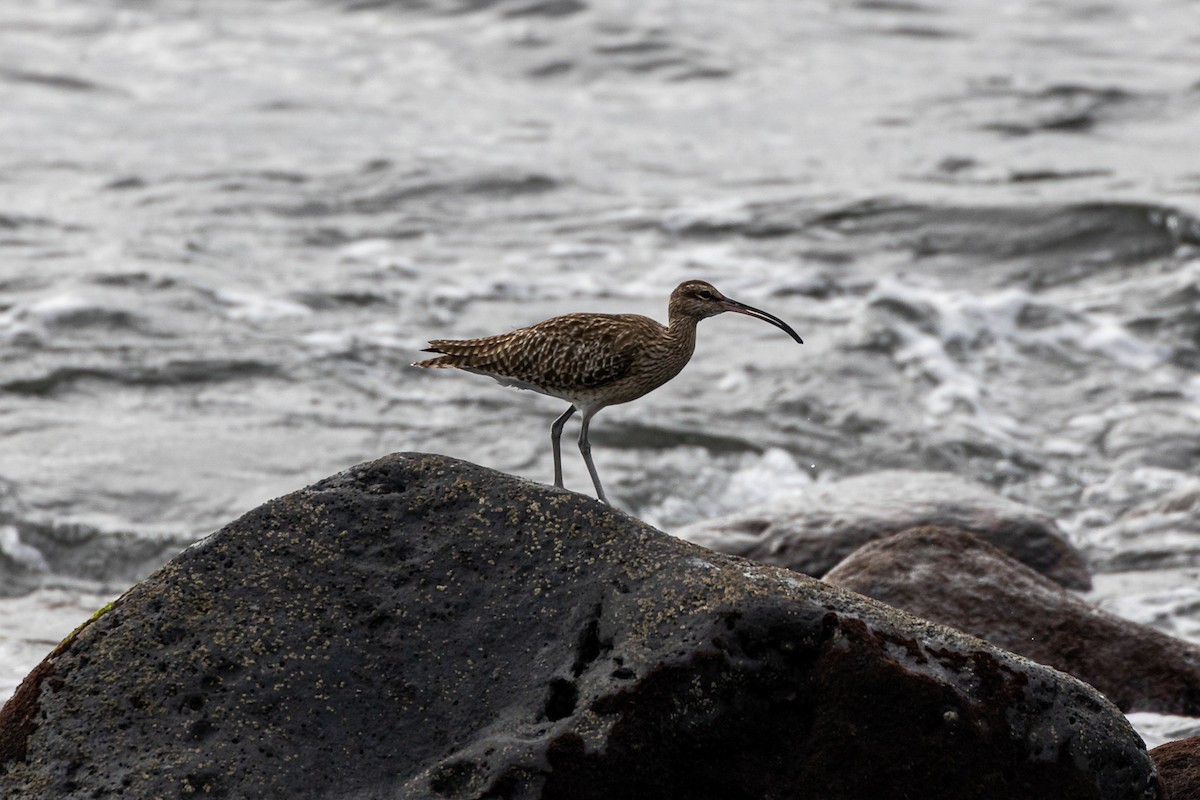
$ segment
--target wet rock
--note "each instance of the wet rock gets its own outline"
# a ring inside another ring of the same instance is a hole
[[[1159,798],[1157,779],[1143,745],[1123,716],[1091,687],[979,641],[804,576],[710,552],[658,532],[583,495],[551,489],[440,456],[401,454],[365,464],[262,506],[181,554],[68,639],[29,676],[0,714],[0,796],[65,800],[96,797],[481,798],[724,798],[807,797],[819,786],[821,798]]]
[[[1166,743],[1150,751],[1150,755],[1157,767],[1167,792],[1165,796],[1174,800],[1200,800],[1200,736]]]
[[[939,528],[919,528],[862,547],[825,576],[827,582],[874,598],[917,615],[970,633],[1005,649],[1066,672],[1094,686],[1123,710],[1200,716],[1200,647],[1106,612],[1086,602],[969,533]]]
[[[812,486],[780,503],[690,525],[675,532],[677,536],[709,548],[819,577],[863,544],[912,528],[927,525],[943,526],[971,532],[1021,562],[1068,588],[1086,590],[1092,583],[1083,555],[1066,541],[1054,520],[1042,513],[953,474],[936,472],[883,471]]]

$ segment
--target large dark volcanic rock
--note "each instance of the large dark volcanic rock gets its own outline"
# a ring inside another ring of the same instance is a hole
[[[1096,687],[1123,710],[1200,716],[1200,647],[1148,627],[1106,612],[1086,602],[970,534],[941,528],[920,528],[865,545],[824,576],[827,582],[874,598],[906,611],[981,637],[994,644],[1069,673]]]
[[[563,800],[797,798],[980,798],[1152,800],[1160,797],[1157,776],[1140,740],[1115,708],[1083,683],[947,629],[793,573],[702,550],[645,526],[582,495],[549,489],[444,457],[408,454],[366,464],[264,505],[176,558],[61,646],[27,679],[0,715],[0,797],[31,798],[551,798]]]
[[[674,532],[682,538],[710,548],[820,577],[861,545],[916,527],[929,525],[950,527],[970,532],[1067,588],[1087,590],[1092,584],[1084,556],[1067,541],[1054,520],[1042,512],[1009,499],[961,477],[949,473],[901,471],[876,472],[812,486],[779,503],[693,524]]]

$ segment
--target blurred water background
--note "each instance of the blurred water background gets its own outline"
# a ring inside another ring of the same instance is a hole
[[[763,323],[730,315],[703,323],[694,362],[670,385],[634,404],[606,409],[591,428],[596,462],[616,505],[664,529],[776,499],[808,483],[886,468],[951,470],[1055,515],[1098,572],[1092,598],[1119,614],[1200,642],[1200,7],[1188,0],[1009,0],[856,0],[836,3],[771,0],[344,0],[39,0],[0,3],[0,698],[74,625],[181,548],[262,502],[349,466],[397,450],[437,451],[548,483],[552,474],[548,430],[562,403],[465,375],[410,369],[426,339],[497,333],[567,311],[631,311],[665,320],[666,295],[680,279],[699,278],[788,320],[807,341],[802,348]],[[1150,745],[1196,723],[1134,714]],[[566,447],[567,486],[591,491],[581,460]]]

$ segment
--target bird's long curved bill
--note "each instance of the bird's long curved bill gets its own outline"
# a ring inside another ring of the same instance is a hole
[[[733,300],[726,298],[722,302],[727,311],[743,314],[763,320],[781,329],[799,343],[803,343],[802,339],[789,325],[779,318],[769,313]]]

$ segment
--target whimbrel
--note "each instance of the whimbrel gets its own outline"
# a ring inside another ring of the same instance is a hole
[[[560,438],[564,424],[578,409],[583,414],[578,444],[599,499],[608,503],[591,456],[588,434],[590,419],[602,408],[635,400],[668,382],[681,371],[693,355],[698,321],[728,311],[749,315],[773,324],[802,344],[802,338],[787,324],[774,315],[727,298],[706,281],[692,280],[677,285],[669,299],[669,326],[636,314],[575,313],[556,317],[505,334],[465,340],[432,340],[426,351],[443,355],[413,364],[426,368],[456,368],[490,377],[504,385],[531,390],[567,401],[571,406],[551,425],[555,486],[563,489]]]

